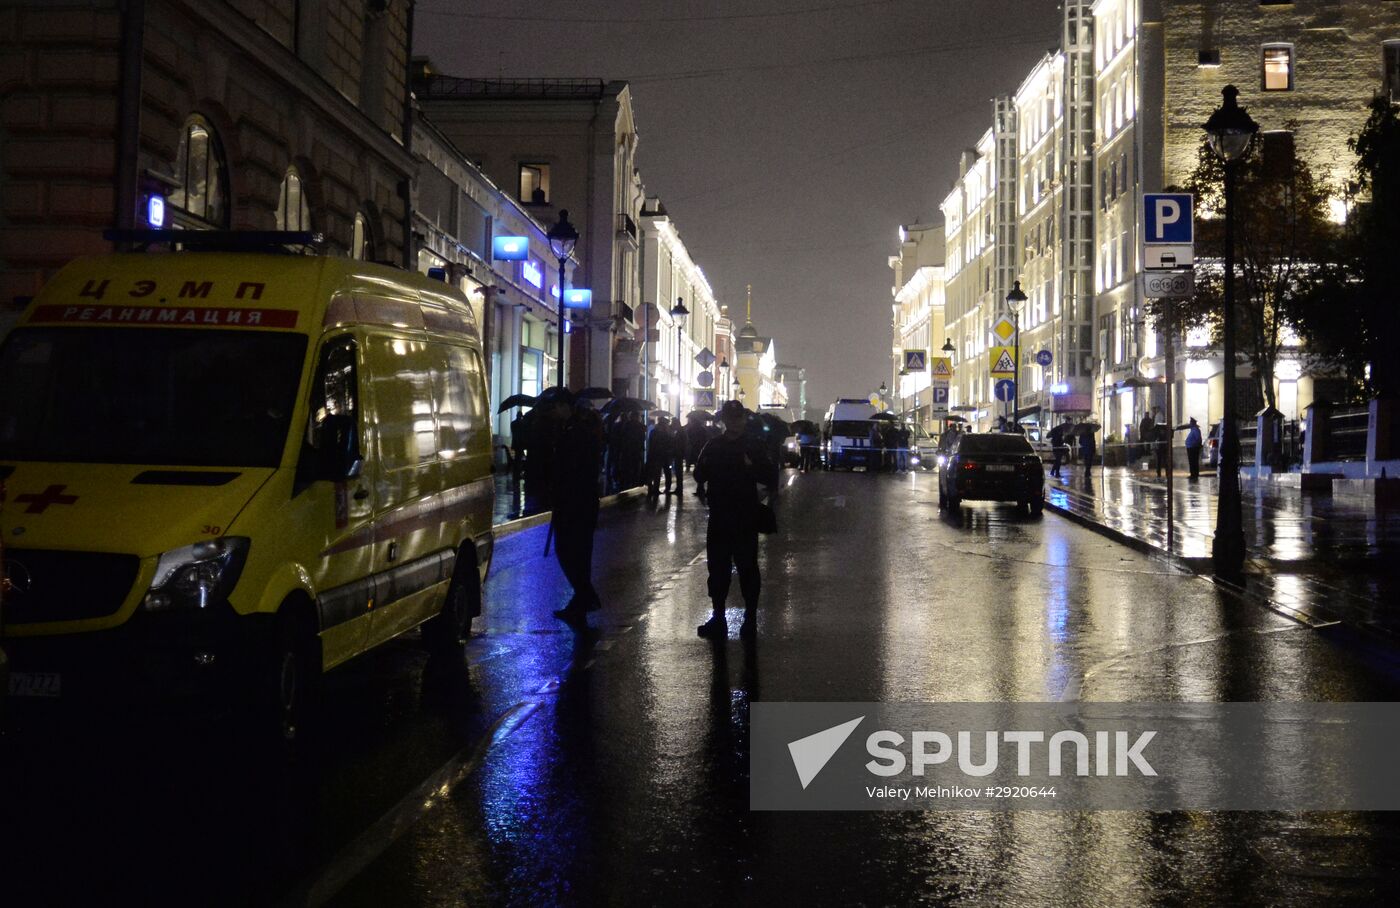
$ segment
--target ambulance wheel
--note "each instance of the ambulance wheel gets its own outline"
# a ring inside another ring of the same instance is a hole
[[[272,726],[272,730],[282,741],[290,744],[304,738],[308,720],[312,711],[321,673],[318,642],[313,625],[295,603],[286,603],[276,618],[276,625],[257,679],[257,707],[260,723]]]
[[[424,643],[433,656],[452,658],[460,657],[463,647],[470,636],[472,619],[481,612],[481,599],[480,578],[474,548],[470,543],[464,545],[455,562],[453,574],[441,612],[426,622],[423,628]]]

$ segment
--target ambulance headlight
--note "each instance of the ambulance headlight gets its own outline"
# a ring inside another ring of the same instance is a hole
[[[231,591],[239,576],[249,547],[249,539],[245,537],[225,537],[200,542],[165,553],[160,557],[152,584],[143,602],[143,608],[151,612],[177,608],[202,608]]]

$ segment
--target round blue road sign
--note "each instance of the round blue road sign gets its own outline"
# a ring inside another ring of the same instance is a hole
[[[1015,381],[1008,379],[1003,379],[996,382],[994,388],[994,394],[997,400],[1003,402],[1008,402],[1012,401],[1015,395]]]
[[[1050,350],[1041,350],[1036,355],[1036,362],[1043,367],[1049,367],[1053,361],[1053,356]]]

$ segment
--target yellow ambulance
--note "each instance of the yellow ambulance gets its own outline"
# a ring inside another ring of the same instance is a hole
[[[476,614],[492,551],[491,425],[482,344],[470,302],[447,284],[402,270],[334,257],[239,252],[113,254],[76,260],[53,277],[0,344],[0,514],[6,595],[0,642],[11,658],[10,694],[51,696],[148,677],[223,681],[265,705],[288,737],[294,735],[319,674],[421,624],[429,646],[457,654]]]

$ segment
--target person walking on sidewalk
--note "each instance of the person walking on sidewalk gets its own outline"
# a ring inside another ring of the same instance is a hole
[[[1187,455],[1189,470],[1189,479],[1195,482],[1199,477],[1199,469],[1202,444],[1202,434],[1196,419],[1191,416],[1187,424],[1177,427],[1178,431],[1185,430],[1187,434],[1184,443]]]
[[[1096,456],[1096,440],[1094,434],[1094,427],[1086,423],[1079,428],[1079,453],[1084,465],[1086,479],[1091,476],[1092,467]]]
[[[704,487],[709,510],[706,544],[709,594],[712,602],[712,617],[697,629],[699,636],[720,641],[728,636],[725,606],[731,582],[731,574],[736,568],[745,605],[745,618],[740,635],[751,639],[756,633],[756,611],[761,585],[758,557],[758,540],[761,508],[757,487],[760,482],[772,489],[775,477],[762,444],[754,442],[745,432],[748,413],[740,402],[731,399],[719,411],[725,433],[708,442],[698,456],[694,472],[697,482]]]
[[[1140,457],[1145,460],[1154,456],[1156,436],[1157,435],[1155,418],[1150,411],[1144,413],[1138,427],[1138,441],[1140,448]]]
[[[577,631],[587,628],[587,612],[601,608],[600,599],[591,581],[591,566],[599,506],[598,486],[604,434],[601,418],[593,409],[575,407],[571,393],[562,388],[551,388],[540,396],[538,406],[546,409],[546,418],[559,427],[555,457],[551,499],[556,558],[574,593],[567,606],[552,613]]]
[[[672,428],[668,417],[660,416],[647,435],[646,468],[650,498],[658,498],[661,492],[660,481],[664,472],[666,480],[665,492],[669,495],[671,491],[672,477],[675,461],[675,432]]]
[[[1049,431],[1048,436],[1052,449],[1053,459],[1050,476],[1061,477],[1061,468],[1065,455],[1069,452],[1066,437],[1072,426],[1070,419],[1064,418],[1061,423],[1055,426]]]

